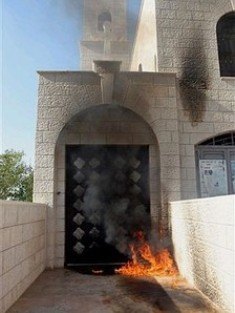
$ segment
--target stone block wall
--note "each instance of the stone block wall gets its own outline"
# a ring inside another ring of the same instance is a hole
[[[235,196],[224,196],[219,197],[171,202],[171,217],[172,237],[175,257],[181,274],[190,282],[206,295],[221,311],[230,313],[234,312],[234,220]]]
[[[81,70],[92,70],[92,64],[94,60],[113,60],[122,61],[122,70],[129,70],[131,44],[128,40],[127,35],[127,14],[126,1],[124,0],[95,1],[91,0],[86,0],[84,3],[84,15],[83,40],[80,45],[81,57]],[[111,33],[107,36],[104,31],[103,31],[98,28],[98,20],[100,13],[109,12],[111,16]],[[104,51],[105,42],[107,38],[110,42],[110,49],[109,53]]]
[[[84,23],[83,32],[84,40],[93,41],[105,40],[105,33],[98,29],[98,19],[99,15],[105,12],[109,12],[111,16],[112,30],[110,35],[112,40],[122,41],[127,39],[127,13],[126,0],[118,0],[120,1],[113,0],[105,1],[101,0],[101,1],[86,0],[84,3]]]
[[[158,65],[159,71],[177,73],[178,83],[178,112],[182,191],[182,199],[189,199],[197,197],[196,178],[195,149],[195,145],[209,138],[235,129],[235,81],[227,78],[222,79],[220,75],[216,31],[216,26],[220,17],[233,10],[231,0],[211,0],[203,2],[199,0],[181,1],[183,0],[171,1],[160,0],[155,2],[157,37]]]
[[[46,249],[45,244],[45,231],[46,205],[20,202],[4,201],[0,201],[0,312],[6,312],[8,308],[12,305],[40,274],[45,269],[45,253]]]
[[[91,71],[93,67],[93,61],[96,60],[107,60],[105,59],[116,61],[122,61],[121,68],[124,71],[129,69],[130,63],[130,57],[131,43],[127,41],[113,41],[110,43],[111,55],[107,57],[104,53],[104,42],[102,41],[97,41],[93,42],[89,41],[81,41],[80,45],[81,59],[81,70],[87,71]]]
[[[220,77],[216,32],[216,26],[220,17],[235,9],[230,0],[210,0],[206,1],[194,0],[176,0],[172,1],[166,0],[160,0],[154,1],[144,0],[135,42],[131,70],[138,71],[137,65],[142,63],[143,69],[154,72],[156,69],[152,61],[155,48],[145,50],[146,40],[154,43],[153,39],[143,36],[148,28],[152,27],[148,34],[156,34],[157,67],[159,72],[175,73],[177,77],[177,115],[179,135],[182,199],[189,199],[197,197],[196,182],[195,145],[209,138],[235,129],[235,79]],[[155,21],[150,26],[148,12],[155,12]]]
[[[115,74],[112,103],[108,104],[110,110],[114,105],[122,114],[118,118],[115,111],[108,110],[98,121],[99,108],[103,105],[102,98],[101,77],[95,72],[40,72],[38,111],[35,166],[34,201],[48,204],[47,217],[48,221],[47,234],[47,267],[63,266],[63,244],[64,220],[63,216],[64,196],[64,172],[65,165],[63,145],[71,143],[78,144],[146,144],[153,145],[153,138],[158,145],[158,151],[151,154],[152,159],[159,160],[160,168],[155,176],[153,168],[151,180],[156,191],[152,193],[151,203],[155,209],[160,198],[162,219],[167,227],[167,213],[168,201],[180,200],[180,171],[178,130],[175,74],[162,73],[138,73],[120,72]],[[131,111],[136,118],[133,124],[127,111]],[[89,119],[85,121],[79,119],[79,115],[84,117],[85,112]],[[60,144],[62,134],[67,132],[66,137]],[[156,178],[160,176],[160,184]],[[96,114],[92,114],[96,108]],[[149,136],[150,130],[153,136]],[[57,216],[57,206],[59,210]],[[160,197],[156,195],[160,193]]]

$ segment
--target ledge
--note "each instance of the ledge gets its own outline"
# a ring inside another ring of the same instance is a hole
[[[224,77],[220,77],[222,81],[231,81],[229,80],[234,81],[235,81],[235,76],[230,76],[232,77],[228,76],[229,77],[225,76],[222,76]]]
[[[36,72],[39,74],[50,73],[48,74],[58,73],[69,74],[67,73],[81,74],[86,73],[84,74],[90,73],[94,74],[94,71],[89,70],[85,71],[75,70],[37,70]]]
[[[2,207],[3,205],[14,206],[22,205],[25,206],[47,206],[47,204],[45,203],[40,203],[30,202],[22,201],[6,200],[0,200],[0,206]]]

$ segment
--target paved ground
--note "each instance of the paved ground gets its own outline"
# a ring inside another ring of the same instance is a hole
[[[191,288],[184,282],[178,282],[175,287],[172,284],[172,279],[136,278],[123,277],[118,275],[86,275],[67,270],[45,271],[8,312],[9,313],[156,313],[160,312],[181,313],[192,313],[196,312],[201,313],[211,313],[216,311],[212,310],[206,301],[196,290]]]

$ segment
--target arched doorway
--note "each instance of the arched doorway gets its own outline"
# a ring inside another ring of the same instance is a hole
[[[64,217],[65,227],[59,229],[56,234],[58,245],[56,258],[64,258],[65,265],[104,264],[121,263],[127,261],[126,249],[132,232],[148,227],[149,217],[157,219],[160,212],[160,175],[159,152],[156,138],[149,126],[140,116],[130,110],[114,105],[102,105],[85,110],[73,118],[61,132],[56,151],[58,184],[65,197],[64,205],[58,205],[60,217],[63,209],[66,213]],[[61,236],[65,237],[64,246],[61,245]],[[65,246],[65,254],[61,253]]]

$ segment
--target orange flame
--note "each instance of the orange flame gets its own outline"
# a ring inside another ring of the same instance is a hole
[[[142,232],[138,232],[135,236],[138,240],[138,247],[135,245],[130,245],[131,255],[131,260],[126,264],[120,268],[115,270],[116,273],[124,275],[133,276],[172,276],[178,274],[178,271],[171,256],[169,251],[165,248],[154,255],[151,250],[150,245],[144,241],[144,236]]]

